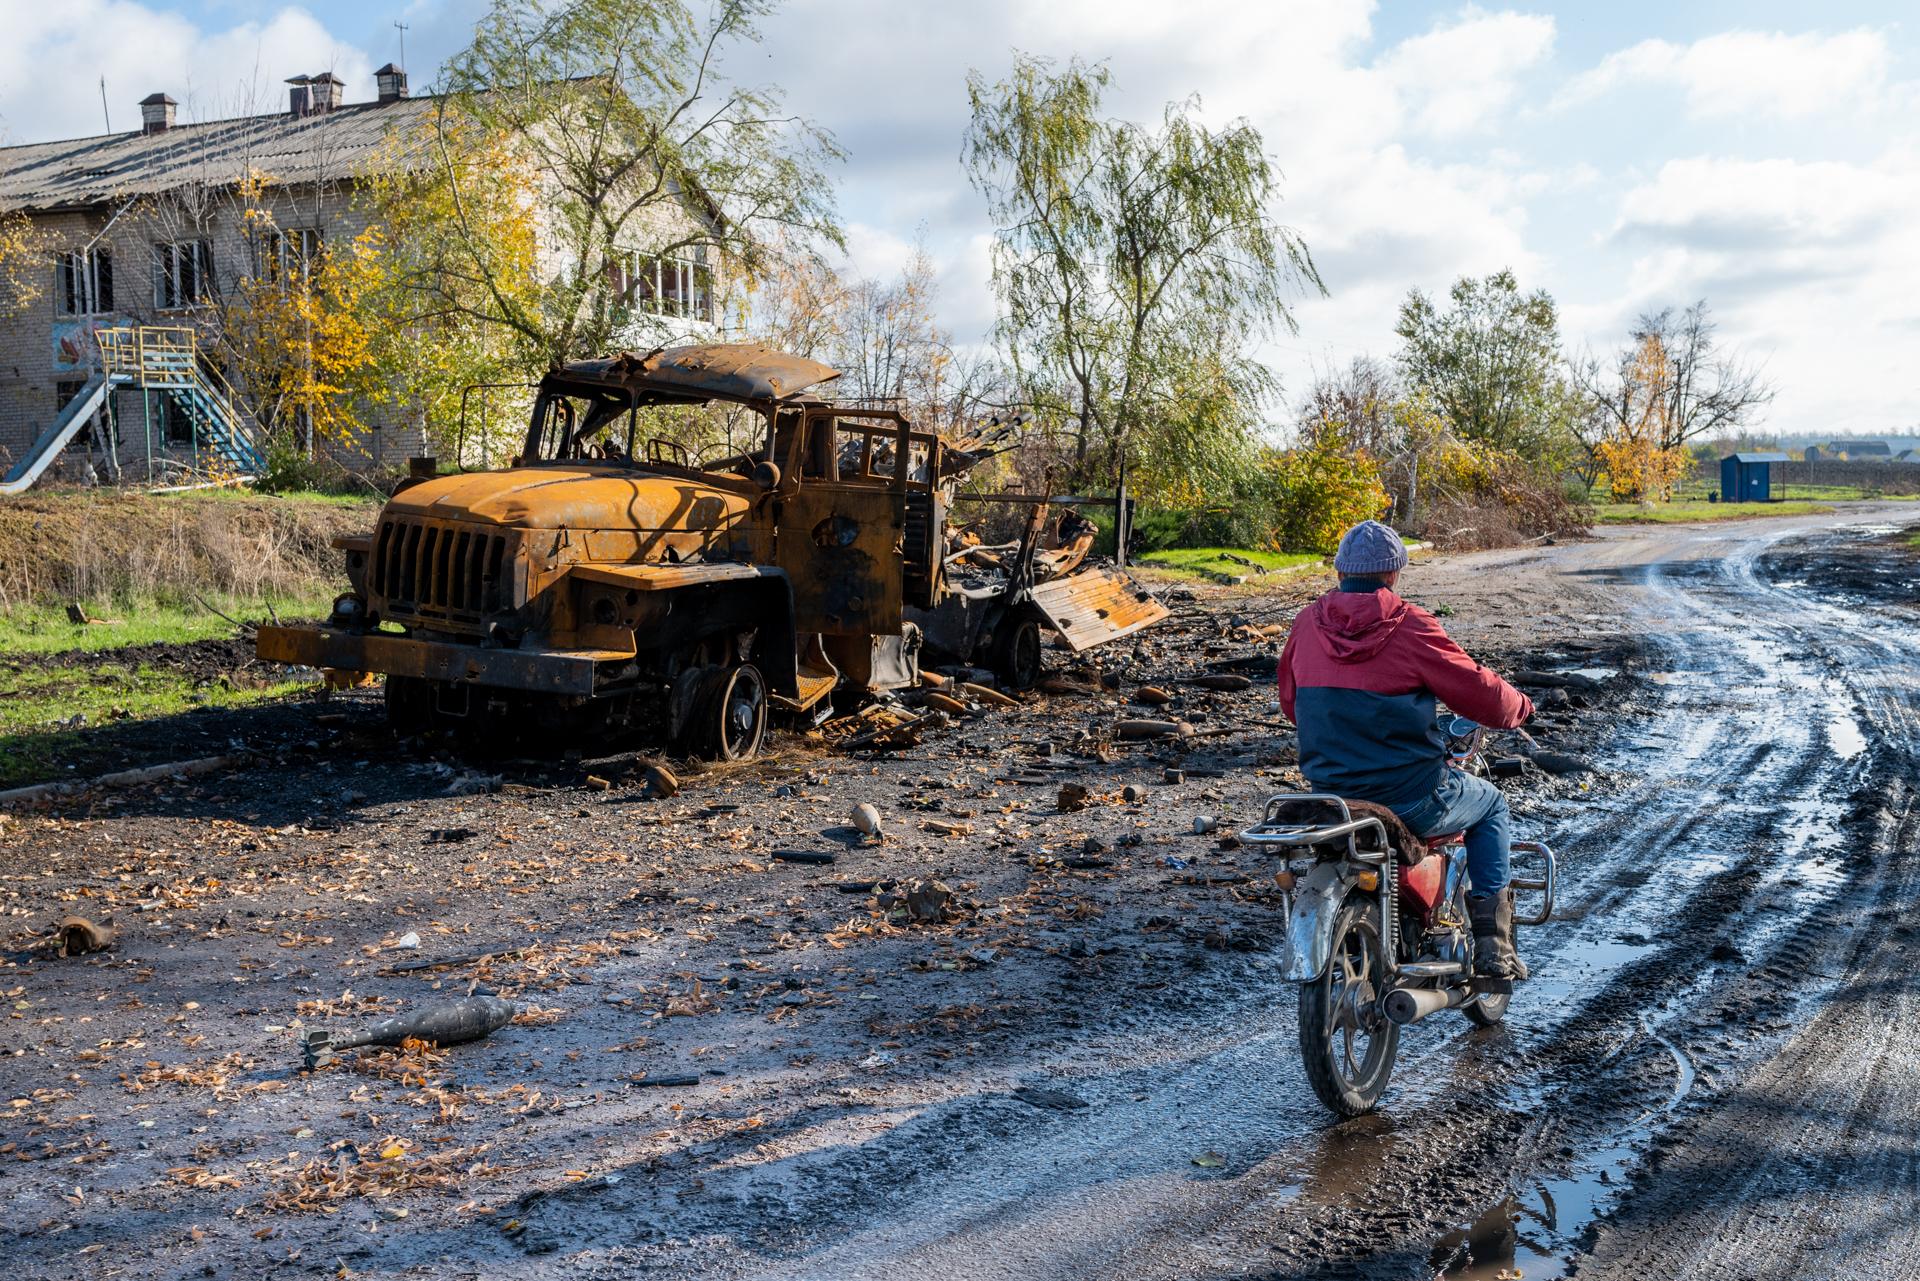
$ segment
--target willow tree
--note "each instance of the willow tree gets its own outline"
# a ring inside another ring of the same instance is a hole
[[[769,0],[724,0],[699,18],[685,0],[493,0],[471,43],[443,69],[444,100],[427,143],[427,190],[445,212],[415,229],[439,242],[411,252],[437,269],[408,277],[415,288],[434,295],[421,309],[503,329],[541,366],[637,341],[667,341],[692,329],[688,307],[652,308],[635,283],[637,263],[696,262],[715,278],[763,271],[776,244],[792,240],[840,243],[825,166],[840,155],[828,134],[783,109],[778,89],[739,86],[718,70],[722,56],[754,41]],[[526,186],[540,226],[536,286],[528,289],[525,253],[501,239],[503,184]]]
[[[1243,120],[1212,130],[1202,122],[1197,98],[1167,105],[1156,128],[1101,115],[1110,73],[1102,66],[1017,55],[1009,78],[990,84],[976,70],[967,79],[972,113],[962,156],[995,221],[994,282],[1001,306],[997,335],[1024,386],[1064,388],[1063,402],[1049,407],[1071,422],[1082,481],[1108,466],[1148,464],[1156,488],[1194,492],[1239,471],[1275,379],[1252,353],[1275,328],[1298,329],[1289,300],[1300,290],[1323,288],[1304,242],[1272,217],[1279,179],[1257,130]]]

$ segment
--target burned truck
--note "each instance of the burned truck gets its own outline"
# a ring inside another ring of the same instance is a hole
[[[918,686],[925,633],[910,613],[963,640],[962,658],[993,654],[1011,684],[1037,675],[1040,627],[1079,629],[1067,642],[1076,649],[1137,630],[1166,611],[1125,576],[1057,579],[1055,613],[1036,594],[1031,572],[1006,576],[990,600],[949,587],[951,548],[947,521],[955,483],[981,457],[887,409],[838,405],[816,393],[838,375],[828,366],[751,343],[674,347],[557,367],[540,381],[522,449],[507,468],[437,475],[403,487],[387,502],[371,535],[341,539],[349,584],[323,625],[261,628],[256,647],[262,659],[384,675],[388,716],[402,731],[459,728],[483,742],[537,732],[585,736],[627,731],[706,759],[739,759],[758,752],[772,716],[807,724],[827,716],[835,689],[876,694]],[[738,407],[752,427],[746,449],[696,461],[678,442],[642,435],[650,410],[701,404]]]

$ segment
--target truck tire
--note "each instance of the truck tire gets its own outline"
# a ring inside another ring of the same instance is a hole
[[[994,672],[1003,684],[1017,690],[1031,689],[1039,680],[1042,667],[1042,641],[1038,623],[1030,617],[1013,615],[1003,619],[996,631],[991,659]]]
[[[694,703],[693,718],[687,729],[688,748],[697,756],[714,761],[745,760],[758,754],[764,739],[768,719],[767,684],[760,670],[749,662],[714,669],[706,675]]]

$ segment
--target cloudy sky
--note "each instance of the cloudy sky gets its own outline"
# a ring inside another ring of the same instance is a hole
[[[1267,353],[1292,389],[1359,354],[1391,355],[1395,307],[1411,286],[1440,291],[1457,275],[1507,268],[1559,298],[1570,346],[1611,347],[1641,310],[1708,299],[1728,341],[1763,363],[1781,391],[1768,425],[1784,433],[1911,431],[1920,419],[1920,47],[1898,4],[1618,0],[1485,8],[1403,0],[1049,0],[789,0],[760,45],[731,58],[738,78],[783,86],[794,106],[833,132],[850,155],[837,181],[855,269],[886,276],[921,234],[940,265],[944,320],[965,341],[992,324],[984,211],[958,164],[968,69],[1003,74],[1013,50],[1105,60],[1116,78],[1115,112],[1150,120],[1167,100],[1198,95],[1209,120],[1251,119],[1286,177],[1278,215],[1308,241],[1331,295],[1300,302],[1300,331]],[[277,103],[285,76],[331,67],[347,80],[349,101],[372,97],[371,68],[400,55],[401,32],[416,90],[462,41],[485,0],[334,0],[306,7],[259,0],[0,0],[0,132],[13,143],[102,132],[101,77],[113,127],[132,128],[141,96],[163,89],[189,118],[231,114],[236,102]]]

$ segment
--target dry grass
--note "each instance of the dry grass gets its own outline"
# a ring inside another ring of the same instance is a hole
[[[0,503],[0,611],[34,603],[179,601],[201,596],[243,600],[317,593],[343,578],[341,554],[329,545],[333,536],[370,530],[375,518],[375,508],[268,498],[245,501],[192,496],[150,496],[97,492],[20,497]]]

